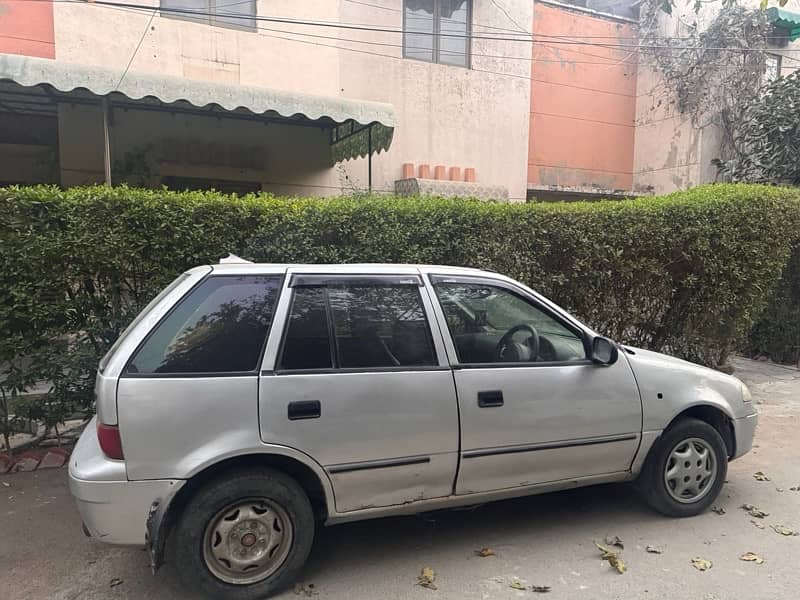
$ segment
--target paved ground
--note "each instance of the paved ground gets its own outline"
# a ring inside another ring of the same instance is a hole
[[[754,452],[731,464],[728,481],[718,504],[727,511],[724,515],[710,513],[687,520],[668,520],[649,511],[627,486],[608,486],[492,504],[470,511],[454,511],[433,516],[398,518],[333,527],[320,532],[303,580],[318,589],[320,600],[372,600],[377,598],[434,600],[509,599],[536,596],[509,588],[515,577],[526,584],[551,586],[550,599],[795,600],[800,592],[800,537],[779,536],[768,526],[781,524],[800,531],[800,493],[788,489],[800,485],[800,371],[738,359],[736,372],[751,385],[762,415]],[[162,571],[155,579],[149,573],[144,550],[110,547],[85,539],[66,487],[66,470],[0,476],[0,599],[185,599]],[[616,535],[623,539],[628,572],[619,576],[601,561],[591,540]],[[437,592],[416,586],[416,576],[425,565],[436,570]],[[751,503],[770,513],[759,530],[739,505]],[[713,561],[712,569],[702,573],[690,565],[693,556]],[[763,565],[741,561],[738,556],[751,551],[766,559]],[[480,547],[491,547],[498,555],[484,559],[473,554]],[[755,481],[752,473],[761,470],[772,479],[768,482]],[[661,555],[645,553],[647,544],[664,549]],[[290,591],[281,596],[284,600],[298,597]],[[112,587],[115,578],[122,582]]]

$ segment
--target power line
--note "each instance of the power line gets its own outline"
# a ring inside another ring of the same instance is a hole
[[[538,37],[566,40],[558,43],[571,44],[598,45],[603,47],[631,49],[642,48],[684,50],[708,50],[741,52],[746,51],[769,51],[775,48],[744,48],[737,46],[721,46],[715,47],[629,44],[598,44],[575,41],[587,39],[637,40],[636,36],[609,36],[557,35],[541,33],[524,33],[502,28],[491,27],[507,32],[504,36],[518,36],[512,38],[506,37],[468,34],[427,32],[403,29],[395,29],[370,25],[263,16],[238,13],[213,12],[178,8],[156,7],[162,13],[195,16],[215,16],[235,19],[271,22],[302,26],[310,26],[384,33],[426,35],[461,39],[539,43]],[[106,7],[150,11],[155,8],[151,5],[143,5],[130,2],[117,2],[106,0],[6,0],[12,2],[36,2],[92,4]],[[693,37],[663,36],[663,40],[689,40]],[[800,51],[800,48],[781,48],[782,52]],[[245,0],[221,6],[231,6],[245,3],[251,0]],[[767,36],[766,39],[785,39],[785,36]],[[464,21],[453,21],[460,23]]]
[[[523,33],[528,35],[532,35],[532,33],[526,30],[528,29],[523,27],[511,16],[506,9],[506,8],[499,4],[497,0],[491,0],[491,3],[503,13],[509,21],[513,24]]]
[[[223,17],[244,20],[251,20],[292,25],[374,32],[381,33],[425,35],[457,39],[500,41],[531,43],[542,42],[533,35],[529,39],[517,37],[507,37],[467,34],[426,32],[351,24],[267,16],[199,11],[161,7],[159,11],[174,14],[182,14]],[[546,41],[551,44],[585,45],[609,48],[721,51],[747,52],[773,50],[769,48],[716,47],[694,46],[625,44],[599,43],[560,39]],[[129,2],[111,2],[107,0],[94,0],[92,4],[100,6],[131,8],[141,10],[153,10],[153,7]],[[37,1],[52,1],[85,3],[85,0],[33,0]],[[782,49],[783,52],[796,51],[800,52],[800,48],[795,49]]]
[[[150,29],[151,25],[156,14],[157,10],[153,9],[152,13],[128,62],[115,88],[119,89],[133,62],[145,38],[147,33]]]

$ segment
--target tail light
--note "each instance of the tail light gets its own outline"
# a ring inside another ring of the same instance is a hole
[[[111,459],[124,460],[124,456],[119,429],[117,425],[109,425],[102,423],[98,419],[97,424],[97,435],[99,444],[101,449],[106,456]]]

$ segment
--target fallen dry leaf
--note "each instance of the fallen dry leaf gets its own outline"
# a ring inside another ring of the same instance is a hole
[[[745,510],[752,516],[758,518],[766,518],[770,514],[761,510],[755,506],[751,504],[744,504],[740,507]]]
[[[691,563],[697,570],[701,571],[705,571],[713,567],[713,563],[710,561],[699,557],[691,558]]]
[[[762,564],[765,562],[763,558],[756,554],[752,552],[747,552],[739,557],[740,560],[748,562],[754,562],[757,564]]]
[[[627,566],[617,553],[612,551],[608,548],[594,541],[596,547],[601,551],[601,555],[604,560],[608,561],[611,566],[616,569],[619,574],[623,574],[627,570]]]
[[[710,510],[715,513],[719,515],[723,515],[726,514],[726,510],[724,508],[715,506]]]
[[[800,533],[782,525],[771,525],[770,527],[777,533],[781,535],[788,536],[796,536],[800,535]]]
[[[749,521],[755,526],[760,529],[765,529],[765,525],[754,520]]]
[[[534,585],[532,586],[531,587],[531,591],[537,593],[547,593],[551,591],[551,587],[549,586],[540,586]]]
[[[651,545],[647,545],[645,549],[647,553],[658,554],[662,554],[663,550],[657,547]]]
[[[2,481],[2,484],[3,486],[8,488],[9,486],[10,488],[10,484],[4,481],[3,483]]]
[[[297,583],[294,587],[294,595],[303,595],[307,597],[312,597],[319,594],[319,593],[315,588],[314,584],[312,583],[305,585],[301,583]]]
[[[477,556],[484,557],[495,556],[496,554],[491,548],[485,547],[479,550],[475,550],[474,552]]]
[[[510,588],[518,590],[525,590],[527,589],[525,585],[520,582],[521,581],[514,579],[509,585]]]
[[[753,476],[757,481],[767,482],[771,479],[767,476],[761,471],[757,471]]]
[[[435,572],[432,568],[428,567],[424,567],[418,577],[418,585],[425,587],[429,589],[436,590],[437,588],[434,582],[435,580]]]
[[[109,586],[112,588],[121,585],[124,581],[120,578],[115,578],[117,577],[110,579]]]
[[[779,487],[776,487],[776,491],[779,492],[784,492],[784,489]]]
[[[615,546],[621,548],[619,549],[624,549],[624,544],[622,540],[617,536],[609,537],[611,536],[606,536],[604,540],[607,545],[611,546]]]

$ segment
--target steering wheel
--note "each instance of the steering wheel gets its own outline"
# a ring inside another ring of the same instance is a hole
[[[531,325],[525,324],[518,324],[507,331],[498,342],[494,352],[494,362],[525,362],[535,360],[539,353],[540,341],[538,332]],[[524,342],[517,342],[512,337],[520,331],[525,331],[530,334]]]

